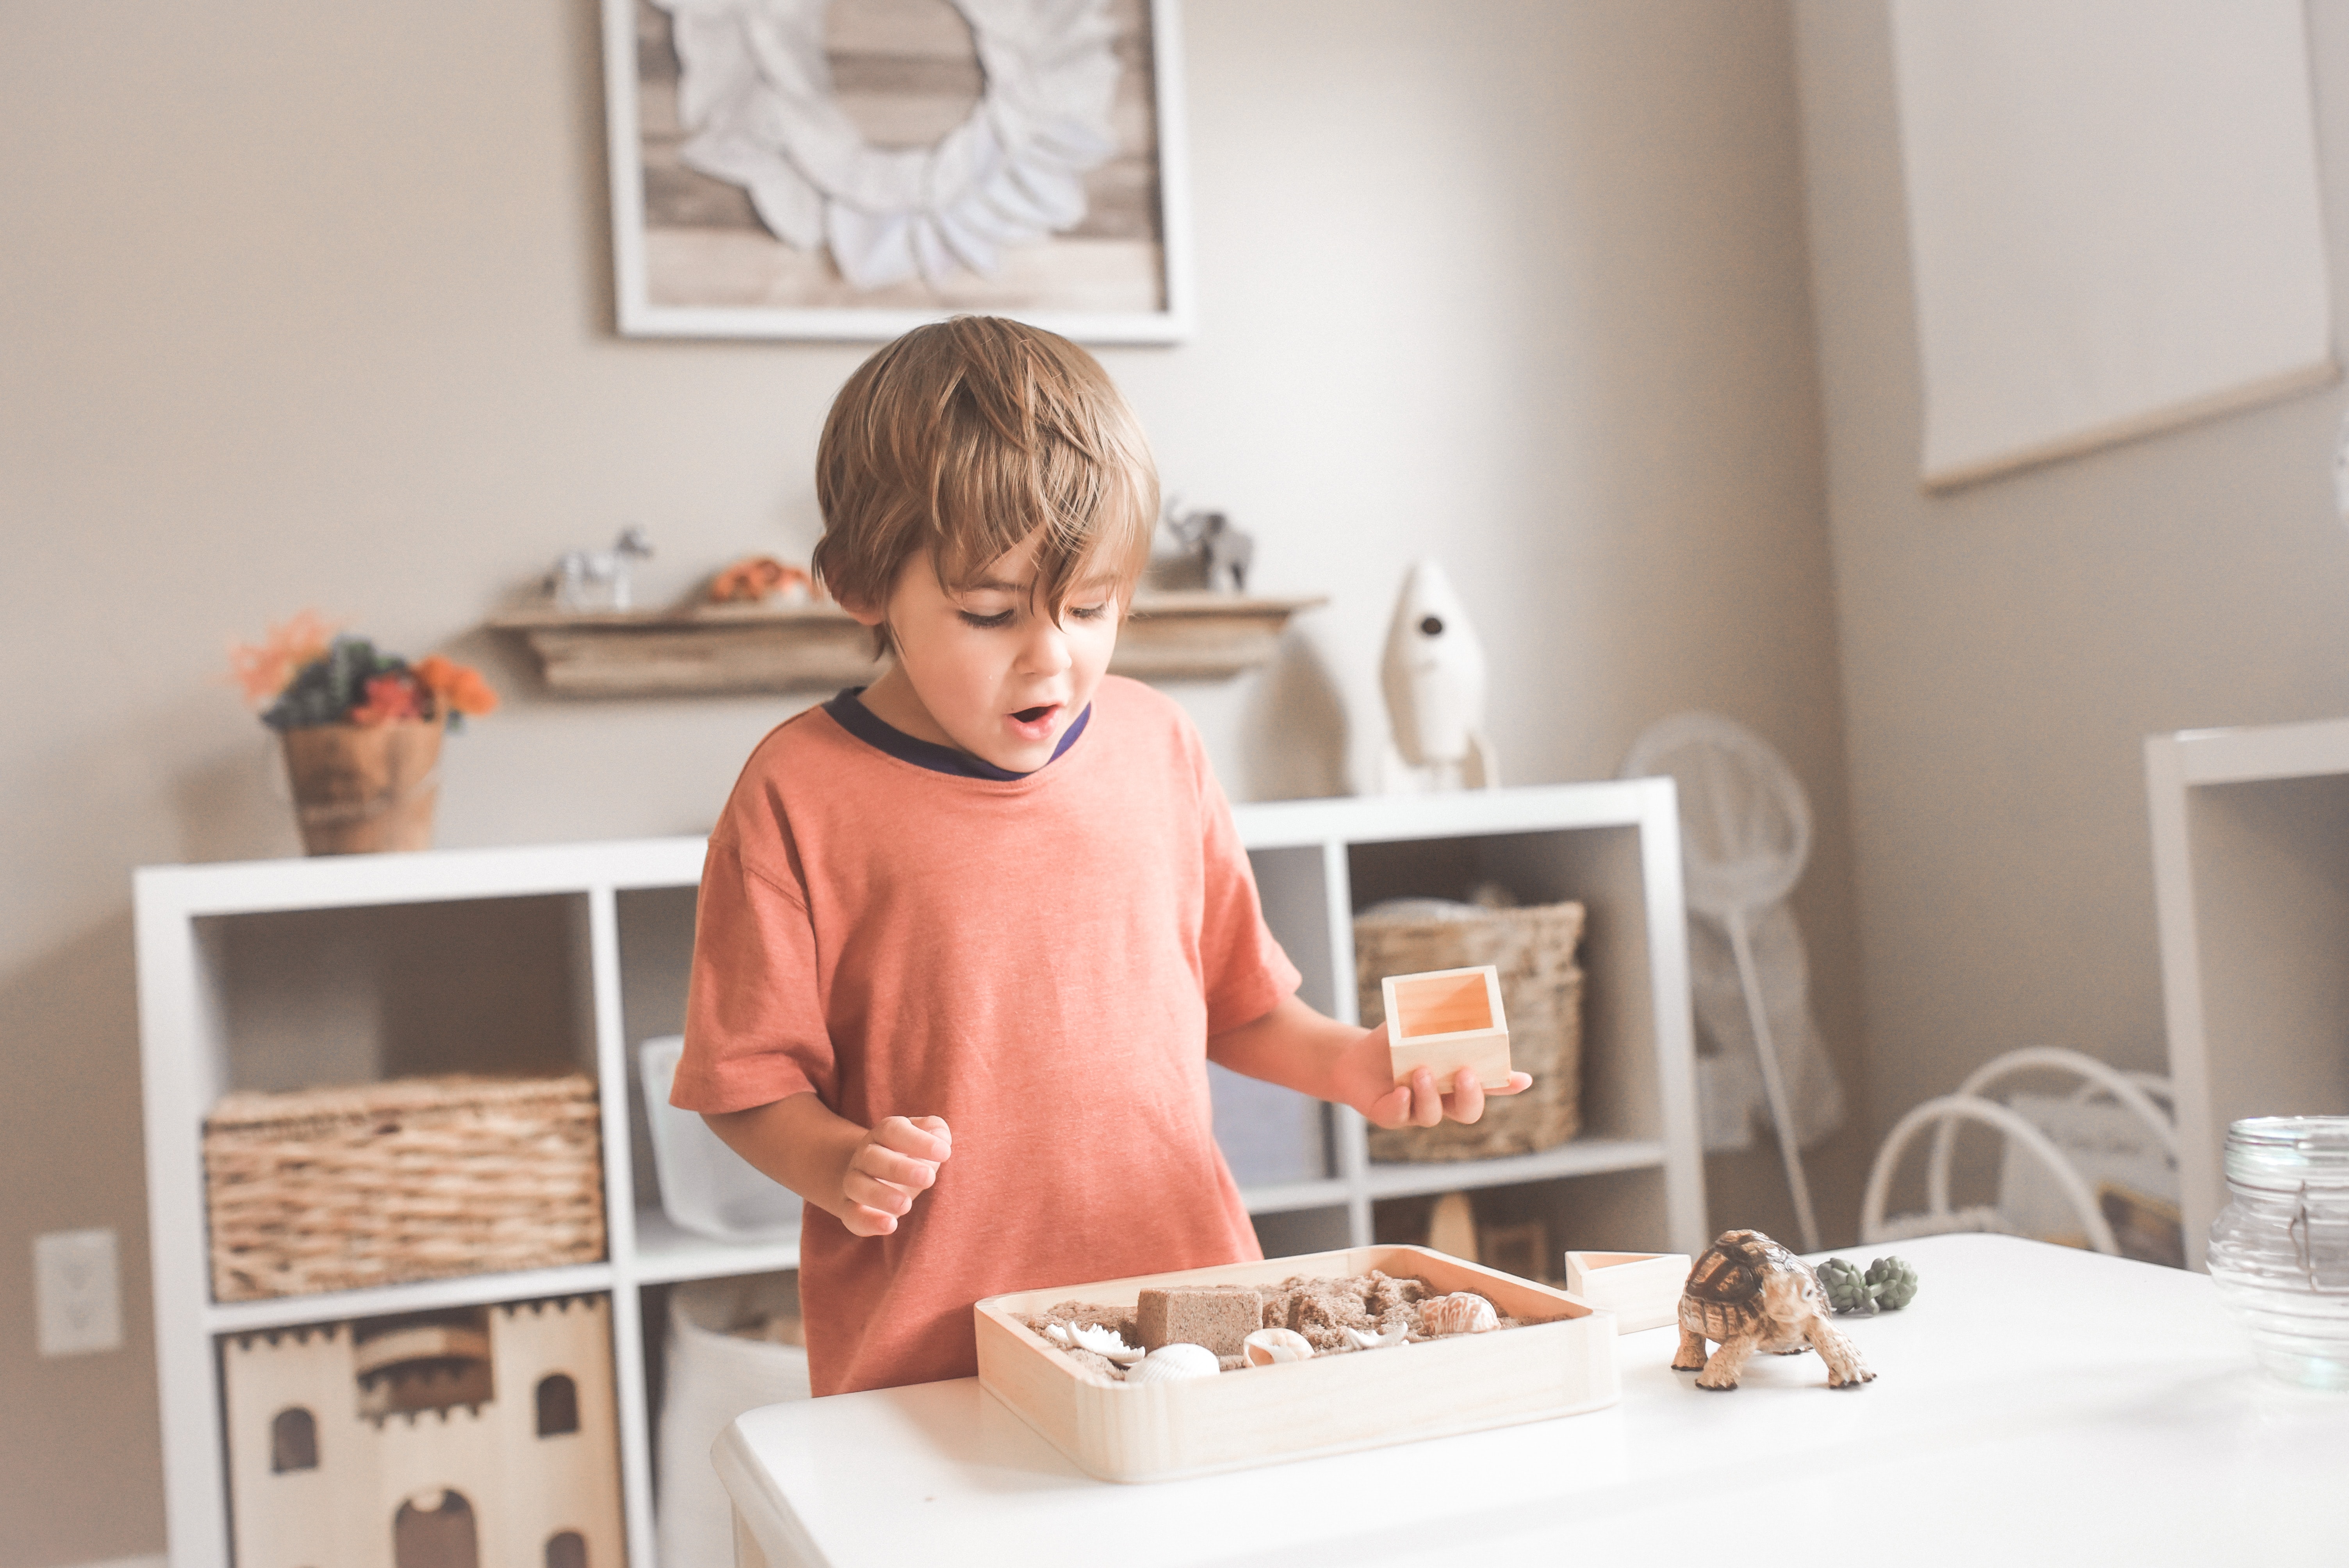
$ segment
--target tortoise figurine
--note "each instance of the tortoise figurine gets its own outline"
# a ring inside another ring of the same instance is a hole
[[[1698,1370],[1697,1387],[1711,1390],[1734,1390],[1747,1358],[1757,1351],[1790,1355],[1815,1348],[1827,1366],[1830,1387],[1854,1387],[1875,1377],[1854,1346],[1828,1322],[1829,1302],[1811,1267],[1775,1241],[1754,1230],[1724,1232],[1692,1265],[1679,1305],[1680,1346],[1671,1364],[1676,1370]],[[1706,1341],[1719,1346],[1708,1358]]]

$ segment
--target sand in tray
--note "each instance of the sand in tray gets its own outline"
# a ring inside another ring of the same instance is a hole
[[[1424,1337],[1420,1319],[1422,1305],[1442,1295],[1419,1279],[1372,1272],[1361,1275],[1316,1278],[1294,1276],[1277,1286],[1184,1287],[1143,1295],[1217,1296],[1215,1305],[1201,1302],[1187,1311],[1214,1312],[1218,1326],[1227,1314],[1241,1322],[1231,1297],[1251,1295],[1257,1302],[1256,1327],[1287,1327],[1302,1335],[1319,1354],[1355,1354],[1343,1331],[1349,1328],[1381,1334],[1402,1326],[1415,1338]],[[1040,1335],[1053,1322],[1076,1326],[1097,1325],[1116,1331],[1128,1345],[1149,1347],[1142,1334],[1151,1320],[1143,1311],[1071,1301],[1020,1320]],[[1123,1370],[1098,1355],[1081,1350],[1062,1351],[1087,1369],[1112,1378],[1123,1378]],[[1209,1344],[1227,1372],[1246,1367],[1244,1358]],[[1524,1321],[1501,1314],[1498,1328],[1522,1326]],[[1172,1331],[1160,1344],[1185,1339],[1187,1336]]]

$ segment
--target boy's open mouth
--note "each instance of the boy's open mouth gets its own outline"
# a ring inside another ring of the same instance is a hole
[[[1032,725],[1046,717],[1054,711],[1058,705],[1047,704],[1015,711],[1012,717],[1022,724]]]

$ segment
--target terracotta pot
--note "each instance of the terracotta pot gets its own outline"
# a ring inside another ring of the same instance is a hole
[[[377,726],[336,725],[293,728],[283,732],[287,770],[305,852],[313,855],[429,849],[438,789],[437,766],[444,728],[440,721],[397,721]]]

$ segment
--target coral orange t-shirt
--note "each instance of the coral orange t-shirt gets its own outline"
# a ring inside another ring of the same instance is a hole
[[[685,1041],[672,1103],[704,1113],[740,1109],[812,1090],[834,1113],[865,1128],[892,1114],[944,1117],[954,1152],[893,1235],[860,1239],[812,1204],[805,1208],[801,1284],[813,1391],[819,1395],[965,1376],[977,1370],[971,1303],[988,1295],[1259,1258],[1252,1226],[1213,1137],[1206,1062],[1207,1037],[1261,1017],[1299,985],[1299,975],[1265,926],[1247,861],[1195,731],[1179,707],[1147,686],[1106,676],[1079,739],[1038,772],[1001,780],[954,776],[890,755],[813,708],[778,727],[753,753],[710,840],[699,896]]]

